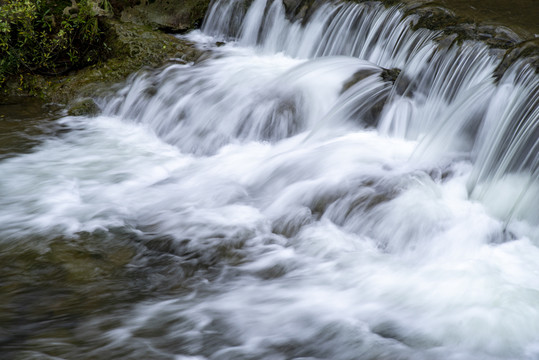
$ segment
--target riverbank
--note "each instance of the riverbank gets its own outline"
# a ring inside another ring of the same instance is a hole
[[[106,92],[114,84],[126,79],[130,74],[145,68],[155,68],[163,65],[171,60],[185,63],[195,61],[202,53],[191,44],[172,35],[149,29],[145,26],[124,22],[117,19],[101,19],[107,35],[105,40],[111,54],[108,59],[83,69],[64,75],[52,77],[36,74],[21,74],[19,79],[14,78],[7,82],[4,92],[4,96],[35,96],[40,97],[49,102],[62,103],[67,103],[75,98],[93,96]]]
[[[75,67],[68,72],[60,72],[56,75],[47,74],[42,71],[29,71],[23,65],[20,72],[13,75],[0,85],[0,104],[12,103],[14,98],[24,96],[38,97],[47,102],[67,104],[76,99],[103,95],[118,83],[123,81],[131,74],[144,69],[158,68],[171,61],[186,63],[196,61],[202,54],[192,44],[168,33],[174,30],[186,31],[198,26],[200,21],[194,19],[202,19],[209,2],[205,0],[194,0],[196,11],[186,5],[180,0],[162,11],[173,16],[180,14],[187,22],[179,23],[180,29],[160,27],[141,20],[144,6],[135,1],[113,1],[107,2],[93,1],[98,7],[91,21],[95,20],[100,42],[98,60],[83,68]],[[68,14],[58,15],[51,21],[57,24],[73,10],[76,15],[79,10],[74,6],[66,8]],[[140,14],[139,18],[125,16],[136,10]],[[151,6],[159,5],[159,1],[151,1]],[[3,18],[0,15],[0,21],[6,22],[10,17]],[[3,2],[1,6],[13,6]],[[156,17],[156,11],[147,15],[152,14]]]

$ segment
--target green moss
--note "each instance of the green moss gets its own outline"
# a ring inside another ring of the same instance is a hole
[[[513,64],[518,61],[523,60],[530,64],[534,68],[536,73],[539,74],[539,38],[536,38],[523,42],[512,48],[506,51],[503,59],[495,70],[494,75],[496,80],[500,80],[503,75],[508,68]]]
[[[0,5],[0,86],[8,76],[23,73],[57,75],[92,64],[98,61],[103,53],[102,33],[95,9],[95,3],[91,0],[79,0],[76,6],[69,6],[72,2],[45,0],[5,0]]]
[[[211,0],[178,0],[174,1],[168,0],[156,0],[155,2],[151,2],[138,5],[131,8],[127,8],[123,11],[121,16],[122,20],[136,23],[140,25],[148,25],[155,29],[164,30],[168,32],[183,32],[200,27]]]
[[[72,103],[68,110],[68,114],[72,116],[80,116],[85,115],[90,116],[95,115],[99,112],[99,108],[95,102],[92,98],[82,98]]]
[[[23,74],[19,77],[12,77],[3,90],[6,95],[30,95],[38,96],[47,101],[62,103],[66,103],[79,97],[91,97],[104,95],[113,88],[110,86],[124,80],[131,74],[145,68],[155,68],[163,65],[172,58],[176,58],[186,62],[195,61],[202,53],[189,43],[173,36],[152,30],[147,27],[118,21],[113,19],[102,19],[107,47],[108,58],[90,66],[61,76],[50,77],[37,74]]]

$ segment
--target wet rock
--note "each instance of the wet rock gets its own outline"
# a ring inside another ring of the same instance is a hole
[[[408,87],[411,82],[409,78],[401,76],[401,69],[397,68],[390,69],[382,69],[379,75],[382,80],[390,83],[398,87],[397,93],[402,95]],[[370,76],[375,75],[377,71],[367,70],[360,70],[352,75],[343,85],[341,90],[341,94],[349,89],[356,84]]]
[[[296,10],[304,1],[302,0],[283,0],[283,6],[284,6],[286,11],[288,12],[292,12]]]
[[[209,0],[157,0],[153,1],[144,1],[138,5],[124,10],[121,15],[122,21],[131,22],[141,25],[148,25],[155,29],[159,29],[171,32],[183,32],[200,26],[210,2]]]
[[[357,72],[344,83],[341,93],[342,94],[358,83],[371,76],[377,76],[383,81],[391,85],[392,91],[401,96],[409,95],[413,93],[413,84],[410,78],[401,74],[401,70],[396,67],[391,69],[383,69],[379,72],[370,70],[362,70]],[[353,112],[349,115],[351,119],[361,119],[362,125],[369,127],[377,126],[380,116],[388,100],[389,90],[379,95],[375,101],[363,102],[356,107]]]
[[[303,226],[313,223],[313,216],[310,208],[305,207],[303,208],[295,209],[294,211],[283,215],[273,221],[272,226],[272,232],[276,234],[282,235],[288,238],[293,237],[299,233]]]
[[[285,9],[285,14],[287,18],[291,21],[296,21],[301,20],[305,24],[309,18],[319,7],[325,3],[325,0],[284,0],[283,5]]]
[[[114,274],[119,271],[133,259],[135,252],[134,247],[117,245],[104,248],[94,248],[92,244],[86,243],[92,240],[93,234],[82,234],[80,238],[86,238],[87,242],[85,243],[60,239],[50,244],[50,252],[47,253],[46,258],[50,263],[61,267],[64,271],[66,280],[75,284],[81,284],[92,283]]]
[[[508,68],[517,61],[521,60],[535,68],[535,72],[539,74],[539,38],[525,41],[507,50],[504,56],[502,62],[498,66],[494,72],[495,79],[500,80],[503,75]]]
[[[380,75],[383,80],[392,84],[394,92],[399,95],[404,96],[410,96],[414,92],[415,88],[415,84],[410,77],[402,73],[401,69],[397,68],[390,69],[383,69]]]
[[[408,15],[412,15],[416,18],[413,25],[413,29],[426,28],[432,30],[443,30],[449,27],[454,26],[458,24],[458,19],[455,14],[451,11],[442,7],[426,5],[412,10],[408,10]]]
[[[303,0],[283,0],[283,5],[285,9],[287,16],[291,19],[295,18],[300,12],[303,7],[307,8],[308,6],[307,1]]]
[[[343,93],[359,82],[363,80],[372,75],[376,74],[376,71],[366,69],[364,70],[360,70],[354,73],[350,78],[345,81],[341,90],[341,94]]]
[[[512,47],[523,39],[512,30],[504,26],[495,26],[478,23],[472,19],[461,15],[457,15],[451,10],[442,7],[426,4],[415,6],[408,5],[404,13],[415,18],[413,22],[413,29],[425,28],[430,30],[442,32],[439,41],[444,41],[449,38],[459,43],[466,40],[482,41],[493,48],[499,48],[506,49]]]
[[[521,41],[521,39],[515,32],[508,28],[503,26],[496,26],[484,25],[482,26],[478,26],[476,30],[478,39],[483,40],[492,47],[505,48]]]
[[[383,70],[380,75],[383,80],[387,82],[392,82],[390,83],[395,84],[396,81],[401,72],[401,69],[397,68],[393,68],[391,69],[383,69]]]
[[[71,104],[68,110],[68,115],[73,116],[84,116],[82,115],[91,116],[96,115],[100,110],[98,106],[92,98],[83,98],[78,100],[77,100]]]
[[[539,74],[539,47],[537,34],[533,35],[535,23],[529,22],[530,18],[524,9],[516,9],[509,19],[504,20],[502,16],[493,20],[492,15],[480,10],[488,6],[477,1],[473,4],[478,3],[479,7],[472,7],[466,2],[461,3],[457,1],[446,2],[442,1],[442,6],[420,0],[400,0],[406,15],[414,18],[412,29],[424,28],[440,32],[437,40],[442,48],[447,48],[455,44],[459,45],[464,41],[481,41],[490,47],[493,53],[503,59],[494,74],[496,79],[500,79],[503,74],[515,61],[520,60],[532,65]],[[519,22],[515,23],[514,19],[523,19],[525,26]],[[382,1],[385,5],[388,1]]]

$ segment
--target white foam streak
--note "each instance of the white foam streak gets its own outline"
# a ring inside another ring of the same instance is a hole
[[[400,11],[395,8],[387,10],[380,4],[329,3],[323,4],[312,14],[307,23],[303,26],[300,21],[290,21],[285,16],[285,11],[281,1],[273,1],[266,15],[266,0],[256,0],[247,12],[241,26],[231,21],[231,17],[222,15],[231,13],[240,6],[242,0],[218,2],[209,13],[204,23],[203,32],[213,36],[223,36],[226,40],[237,39],[241,45],[257,46],[265,53],[282,52],[289,56],[303,58],[342,55],[358,57],[385,67],[401,67],[415,54],[428,48],[432,51],[434,47],[428,43],[436,34],[421,30],[413,32],[410,28],[411,19],[404,19]]]
[[[496,214],[507,219],[524,219],[533,223],[539,223],[539,213],[537,209],[539,198],[539,84],[533,70],[517,63],[513,68],[508,71],[494,95],[490,103],[474,150],[477,164],[469,180],[469,186],[475,198],[487,199]],[[511,199],[505,196],[506,201],[491,201],[499,195],[501,188],[505,194],[511,193],[515,196]]]

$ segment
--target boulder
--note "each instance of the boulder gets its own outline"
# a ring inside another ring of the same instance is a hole
[[[147,25],[153,28],[171,32],[184,32],[197,27],[201,25],[210,2],[210,0],[146,0],[135,6],[123,10],[121,14],[121,20],[141,25]]]
[[[92,98],[81,98],[81,99],[74,101],[70,106],[68,110],[68,115],[73,116],[91,116],[96,115],[100,110],[98,106]]]

